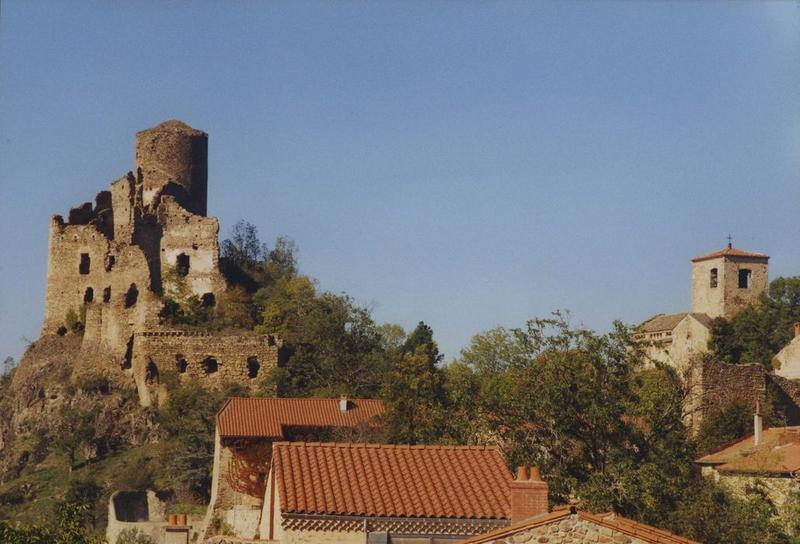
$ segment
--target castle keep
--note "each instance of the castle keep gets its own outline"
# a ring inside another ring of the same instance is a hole
[[[97,353],[109,356],[104,359],[132,375],[138,387],[142,404],[149,405],[157,388],[160,373],[168,369],[215,385],[229,380],[249,384],[263,371],[278,363],[279,342],[271,337],[248,334],[224,335],[171,330],[161,318],[165,295],[179,282],[207,306],[214,306],[227,284],[220,270],[218,219],[207,216],[208,135],[174,119],[136,134],[134,172],[129,172],[96,195],[93,205],[90,201],[70,210],[66,220],[60,215],[53,216],[50,225],[46,299],[43,334],[66,333],[68,315],[81,316],[85,328],[82,348],[86,361],[97,362]]]

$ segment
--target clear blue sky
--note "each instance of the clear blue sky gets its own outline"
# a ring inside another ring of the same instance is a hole
[[[255,223],[266,241],[284,233],[298,241],[302,271],[318,279],[322,289],[346,292],[373,308],[376,319],[412,327],[421,319],[430,324],[449,360],[476,333],[496,325],[515,326],[559,308],[571,309],[574,322],[604,331],[615,317],[633,323],[657,313],[689,309],[689,258],[723,247],[730,232],[737,247],[771,254],[771,277],[800,274],[800,8],[797,2],[199,2],[38,2],[2,0],[0,16],[0,356],[21,354],[24,338],[37,338],[43,311],[49,216],[81,203],[132,168],[134,132],[175,117],[210,133],[209,213],[220,218],[223,237],[239,217]]]

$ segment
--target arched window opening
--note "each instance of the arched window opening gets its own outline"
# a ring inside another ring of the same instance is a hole
[[[177,256],[176,261],[176,271],[180,276],[184,276],[188,275],[190,266],[190,257],[183,253],[182,253]]]
[[[111,286],[104,288],[103,293],[103,302],[106,303],[110,302],[111,294]]]
[[[203,367],[207,375],[208,374],[212,374],[218,372],[218,364],[217,360],[213,357],[208,357],[203,360]]]
[[[177,371],[181,374],[186,373],[188,367],[188,363],[182,354],[176,354],[176,363]]]
[[[215,304],[215,295],[212,293],[206,293],[201,296],[201,302],[203,307],[213,307]]]
[[[718,285],[718,268],[714,268],[710,270],[710,288],[716,288]]]
[[[158,384],[159,374],[158,369],[154,362],[150,361],[146,367],[145,372],[145,384],[149,385]]]
[[[81,253],[80,255],[79,272],[81,275],[85,275],[89,274],[90,270],[90,257],[88,253]]]
[[[252,356],[247,358],[248,378],[252,379],[257,378],[260,367],[260,365],[257,357]]]
[[[138,297],[138,290],[135,283],[131,284],[125,296],[125,308],[129,308],[135,305],[137,301]]]
[[[738,287],[744,289],[749,289],[751,286],[751,269],[740,269],[738,273]]]
[[[88,287],[85,291],[84,296],[84,303],[91,303],[93,300],[93,289],[92,287]]]

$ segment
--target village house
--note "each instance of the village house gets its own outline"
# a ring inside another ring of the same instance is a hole
[[[521,542],[559,544],[579,544],[605,542],[619,544],[700,544],[693,541],[654,527],[625,518],[612,513],[592,514],[571,508],[562,508],[549,513],[533,517],[505,528],[463,541],[462,544],[503,544]]]
[[[766,494],[777,509],[779,517],[788,522],[791,506],[800,506],[800,426],[764,428],[758,403],[754,417],[754,433],[694,461],[701,469],[703,475],[712,478],[726,486],[735,494],[742,495],[749,489],[756,489]]]
[[[497,447],[459,446],[421,446],[374,444],[281,442],[274,444],[272,463],[261,517],[260,538],[281,543],[386,543],[403,544],[456,542],[470,536],[484,533],[548,511],[547,484],[541,480],[538,469],[520,468],[516,480],[511,477],[502,454]]]
[[[794,336],[790,342],[775,356],[772,362],[775,374],[785,378],[795,380],[800,379],[800,322],[794,324]]]
[[[257,534],[272,454],[273,442],[291,440],[317,440],[335,438],[334,432],[348,430],[355,433],[361,427],[374,428],[384,409],[381,401],[368,399],[282,398],[244,398],[234,397],[228,399],[216,416],[215,444],[211,494],[211,499],[206,516],[206,535],[210,536],[220,532],[230,532],[241,538],[254,538]]]

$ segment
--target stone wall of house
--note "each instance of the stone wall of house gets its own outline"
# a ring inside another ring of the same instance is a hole
[[[709,357],[704,357],[702,361],[702,375],[701,379],[702,393],[702,400],[699,408],[704,416],[716,411],[736,402],[755,407],[756,401],[764,403],[766,394],[766,370],[761,364],[728,364],[717,361]]]
[[[273,336],[250,334],[228,335],[181,331],[145,331],[134,333],[132,351],[132,369],[142,404],[148,407],[158,396],[162,373],[169,371],[176,373],[181,380],[192,379],[210,387],[218,387],[232,382],[251,387],[267,372],[278,365],[282,351],[281,342]]]
[[[765,494],[775,506],[777,511],[776,519],[787,528],[797,521],[794,517],[796,503],[800,498],[800,482],[796,478],[753,474],[752,475],[725,473],[721,474],[712,468],[704,466],[704,474],[708,476],[711,472],[714,478],[729,489],[736,496],[744,498],[749,491],[756,490]]]
[[[613,544],[647,544],[646,541],[630,536],[622,532],[580,518],[574,514],[564,519],[516,533],[510,536],[505,536],[495,540],[487,541],[487,544],[537,543],[562,544],[606,543]]]

